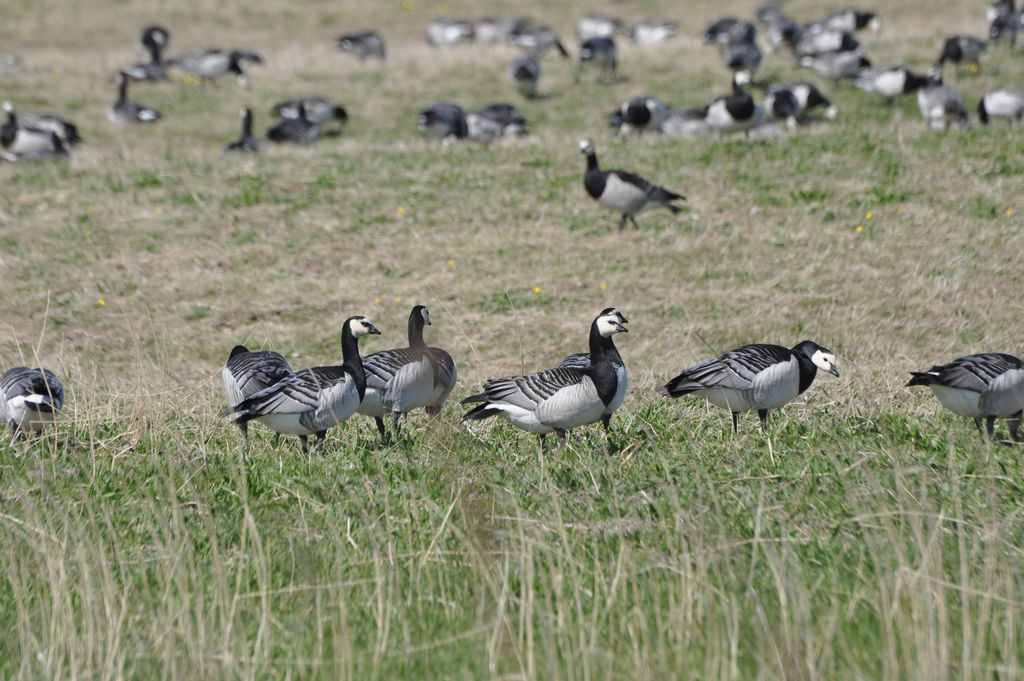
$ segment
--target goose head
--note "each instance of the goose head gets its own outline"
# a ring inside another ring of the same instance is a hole
[[[367,335],[380,335],[380,332],[369,318],[364,316],[356,316],[349,319],[347,323],[349,330],[356,339]]]
[[[429,311],[426,306],[420,305],[415,305],[412,311],[412,317],[419,316],[425,326],[431,326],[432,324]]]
[[[808,340],[802,342],[794,348],[794,352],[802,354],[810,360],[817,368],[832,374],[837,377],[840,375],[837,367],[836,356],[832,351],[812,341]]]
[[[733,84],[734,90],[740,89],[744,86],[750,84],[752,81],[752,75],[750,71],[745,69],[737,70],[733,77]]]
[[[624,333],[628,332],[626,325],[627,321],[623,315],[614,308],[607,308],[599,314],[594,323],[598,332],[601,336],[606,338],[618,333]]]
[[[579,146],[581,153],[586,155],[590,155],[595,153],[595,149],[592,141],[588,139],[584,139],[579,142]]]

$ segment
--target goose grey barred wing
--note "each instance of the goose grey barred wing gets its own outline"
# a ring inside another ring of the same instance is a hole
[[[989,388],[999,377],[1011,371],[1024,369],[1024,365],[1019,358],[1005,353],[981,353],[961,357],[947,364],[933,366],[928,372],[911,372],[913,377],[907,385],[937,385],[976,392],[982,392]]]
[[[39,395],[46,398],[43,403],[48,408],[59,411],[64,401],[64,392],[62,384],[55,374],[50,370],[25,367],[15,367],[5,373],[0,378],[0,395],[4,401],[19,396]]]
[[[280,414],[299,413],[317,409],[320,405],[320,392],[349,378],[343,367],[317,367],[292,374],[275,384],[251,396],[233,407],[231,411],[236,414],[236,421],[243,422],[274,413]]]
[[[397,348],[375,352],[362,358],[363,365],[366,376],[367,386],[371,388],[383,389],[395,376],[402,367],[418,359],[409,348]]]
[[[559,364],[559,368],[564,368],[585,369],[590,367],[591,363],[589,353],[575,353],[568,356]]]
[[[456,383],[458,374],[454,360],[448,352],[440,348],[434,347],[429,347],[428,351],[433,360],[435,384],[441,385],[445,388],[443,400],[447,398],[447,396]]]
[[[772,366],[792,359],[791,351],[780,346],[769,344],[751,344],[728,352],[719,357],[704,362],[687,369],[665,386],[665,390],[669,395],[678,396],[692,392],[716,387],[740,390],[751,388],[757,375]]]
[[[283,356],[274,351],[255,351],[236,354],[227,361],[223,375],[226,390],[231,404],[235,404],[277,383],[293,373],[291,366]]]
[[[462,403],[481,402],[505,402],[528,410],[532,410],[559,391],[565,388],[577,385],[583,380],[584,374],[582,370],[570,368],[556,368],[527,375],[492,379],[485,384],[483,393],[466,398]]]

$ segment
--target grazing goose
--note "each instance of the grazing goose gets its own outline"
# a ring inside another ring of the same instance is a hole
[[[729,45],[724,54],[724,60],[727,67],[734,72],[738,72],[742,71],[748,74],[753,74],[757,70],[761,63],[763,58],[762,52],[755,43],[738,43]]]
[[[732,17],[725,17],[714,22],[706,30],[704,36],[704,42],[710,44],[717,44],[721,46],[744,43],[755,43],[757,34],[756,26],[749,22]]]
[[[569,53],[557,33],[549,26],[528,26],[520,26],[510,37],[513,43],[521,48],[532,56],[539,58],[551,50],[556,50],[564,58],[569,58]]]
[[[537,96],[539,79],[541,74],[541,68],[539,63],[534,57],[527,57],[513,59],[509,64],[507,69],[508,77],[514,84],[518,92],[526,98],[533,98]]]
[[[446,102],[439,102],[418,113],[417,123],[418,129],[423,137],[443,140],[462,139],[468,136],[468,127],[465,113],[462,108],[457,105]]]
[[[667,135],[674,136],[693,137],[706,135],[711,133],[711,129],[706,120],[707,108],[684,108],[671,111],[662,123],[660,127],[661,132]]]
[[[767,35],[768,52],[774,52],[780,50],[784,47],[788,47],[795,52],[803,37],[803,28],[801,24],[785,16],[781,16],[768,24]]]
[[[443,17],[430,22],[427,28],[427,41],[429,45],[437,47],[445,47],[472,41],[474,37],[474,29],[472,24],[466,21],[459,20]]]
[[[600,70],[601,76],[607,79],[614,79],[617,66],[617,50],[614,40],[610,37],[595,37],[585,40],[580,47],[580,69],[577,73],[576,79],[578,80],[584,64],[591,63],[596,65]]]
[[[1011,53],[1014,50],[1018,33],[1021,27],[1022,19],[1022,13],[1019,11],[1012,11],[1012,12],[999,15],[994,20],[990,22],[989,31],[990,40],[994,43],[1004,39],[1008,41]]]
[[[281,354],[271,351],[251,351],[243,345],[237,345],[231,351],[222,372],[222,377],[229,406],[236,405],[294,374],[290,365]],[[236,422],[243,436],[246,446],[248,446],[248,421]]]
[[[855,83],[856,87],[866,92],[884,97],[888,104],[892,104],[895,98],[900,95],[916,91],[928,83],[927,77],[915,73],[904,67],[893,67],[882,69],[865,69],[858,74]]]
[[[277,143],[292,143],[302,145],[308,145],[316,142],[321,136],[320,126],[308,117],[304,103],[300,100],[296,105],[295,118],[285,118],[268,130],[265,136],[271,141]]]
[[[845,8],[831,13],[821,20],[821,24],[827,28],[852,33],[866,28],[874,32],[880,31],[882,21],[872,12],[865,12],[850,8]]]
[[[718,357],[688,368],[664,386],[663,392],[670,397],[697,394],[716,406],[729,410],[732,414],[733,432],[737,432],[738,413],[757,410],[760,420],[760,429],[764,432],[769,411],[783,407],[810,387],[819,368],[839,377],[835,355],[829,350],[810,340],[805,340],[791,349],[771,344],[751,344],[730,351]]]
[[[9,370],[0,377],[0,417],[10,428],[12,439],[16,440],[25,431],[39,432],[51,425],[63,406],[64,394],[62,383],[52,371],[45,369],[22,367],[16,367]]]
[[[480,141],[488,141],[502,137],[511,137],[525,135],[527,122],[525,118],[512,104],[497,103],[489,105],[477,111],[466,114],[467,134],[469,139]]]
[[[623,403],[628,386],[628,375],[623,361],[617,349],[613,346],[608,353],[609,359],[614,367],[617,383],[616,392],[613,398],[607,405],[601,418],[606,434],[609,430],[611,418],[614,413]],[[559,364],[558,368],[588,369],[591,365],[591,357],[589,352],[572,354],[567,357]],[[621,324],[625,325],[629,322],[616,308],[607,308],[601,311],[600,316],[615,316]]]
[[[297,119],[299,115],[299,104],[303,107],[308,120],[321,126],[335,120],[342,127],[348,120],[347,110],[342,106],[333,104],[328,100],[319,96],[308,96],[297,99],[280,102],[274,105],[271,110],[272,114],[283,119]]]
[[[578,39],[583,43],[593,38],[609,38],[618,33],[624,31],[624,24],[620,19],[606,15],[594,13],[586,15],[578,20],[576,30]]]
[[[376,58],[382,61],[386,61],[386,47],[384,39],[377,31],[368,30],[344,35],[338,38],[338,47],[340,51],[356,55],[362,62],[372,58]]]
[[[0,151],[0,161],[12,163],[54,160],[66,160],[71,156],[60,139],[55,133],[50,133],[49,146],[42,148],[35,148],[20,152]]]
[[[1021,122],[1024,118],[1024,88],[1008,87],[987,92],[980,100],[978,106],[978,115],[982,124],[987,125],[992,117],[1005,118],[1009,121]]]
[[[609,124],[622,136],[628,136],[635,132],[639,134],[650,131],[657,131],[669,112],[668,106],[662,101],[654,97],[641,96],[631,98],[622,103],[619,108],[609,116]]]
[[[1010,419],[1010,433],[1013,441],[1020,441],[1018,432],[1024,406],[1024,365],[1018,357],[1002,353],[984,353],[960,357],[945,365],[937,365],[925,372],[911,372],[913,377],[906,386],[928,385],[940,403],[955,414],[972,418],[983,433],[987,431],[989,438],[993,436],[995,418]],[[986,425],[982,431],[983,418]]]
[[[1014,0],[994,0],[986,10],[986,19],[990,25],[997,18],[1003,15],[1012,13],[1016,10]]]
[[[20,123],[27,127],[50,132],[56,134],[65,146],[75,146],[82,141],[76,125],[69,121],[56,115],[47,113],[31,113],[19,117]]]
[[[525,375],[487,380],[482,393],[463,399],[462,404],[480,403],[464,415],[463,420],[481,420],[500,415],[518,427],[539,436],[543,451],[547,433],[555,432],[563,446],[569,430],[610,417],[609,408],[619,394],[618,377],[611,357],[618,354],[611,336],[628,331],[620,314],[614,311],[608,314],[599,314],[591,324],[589,340],[590,366],[585,368],[556,368]]]
[[[673,21],[655,20],[645,20],[637,23],[633,25],[630,31],[631,40],[636,44],[641,45],[649,45],[664,42],[678,35],[679,31],[679,25]]]
[[[408,322],[408,347],[376,352],[364,358],[363,363],[367,377],[366,394],[357,412],[374,418],[382,441],[388,439],[383,418],[389,415],[394,433],[398,436],[401,417],[423,406],[430,415],[437,416],[457,382],[457,370],[450,354],[440,348],[428,347],[423,338],[424,326],[431,325],[429,310],[420,304],[412,309]]]
[[[230,410],[235,423],[241,425],[257,419],[276,433],[298,435],[304,453],[308,452],[308,435],[315,435],[321,444],[328,429],[344,421],[356,412],[364,396],[366,385],[366,378],[358,347],[358,339],[366,335],[381,333],[366,316],[352,316],[343,323],[341,334],[341,342],[343,361],[341,365],[315,367],[294,373],[232,406]]]
[[[804,81],[797,82],[777,83],[769,87],[765,102],[765,109],[776,119],[785,121],[792,129],[805,112],[814,109],[824,107],[826,120],[835,120],[838,115],[838,109],[814,84]]]
[[[837,86],[841,80],[854,79],[865,69],[869,69],[872,65],[869,59],[863,56],[859,50],[851,51],[828,52],[812,56],[805,56],[799,59],[800,67],[811,68],[821,76],[830,80]]]
[[[803,31],[801,40],[796,45],[796,53],[800,56],[815,56],[837,52],[858,52],[860,43],[848,32],[832,30],[820,27],[816,30],[807,28]]]
[[[150,58],[149,62],[134,65],[121,70],[130,80],[155,82],[167,80],[168,76],[166,66],[163,60],[163,55],[169,43],[171,33],[161,26],[150,26],[143,30],[140,40],[140,44],[148,53]]]
[[[521,18],[503,18],[487,17],[477,21],[474,26],[475,35],[478,42],[488,44],[499,44],[508,42],[515,31],[527,25],[528,21]]]
[[[719,97],[712,101],[707,108],[706,120],[710,128],[721,134],[742,131],[747,132],[761,120],[761,111],[756,105],[751,95],[743,89],[743,85],[749,81],[748,75],[743,71],[733,74],[733,90],[731,94]]]
[[[0,146],[9,154],[8,161],[41,160],[46,158],[68,156],[61,132],[78,141],[77,129],[72,125],[56,117],[44,116],[35,116],[19,117],[12,103],[6,100],[1,107],[6,114],[6,120],[0,128]]]
[[[603,206],[620,214],[619,231],[623,230],[628,219],[638,228],[635,215],[658,208],[664,208],[676,215],[683,209],[674,202],[687,201],[685,197],[653,184],[633,173],[616,170],[602,171],[599,167],[594,146],[590,140],[582,140],[580,144],[580,151],[587,156],[587,163],[584,175],[584,186],[589,196]]]
[[[941,70],[948,61],[956,65],[958,69],[965,63],[974,71],[980,70],[980,56],[986,49],[985,42],[975,37],[963,35],[950,36],[945,40],[936,65]]]
[[[944,85],[940,72],[934,71],[929,74],[929,81],[927,85],[918,90],[917,95],[919,111],[930,129],[948,129],[951,124],[957,124],[962,128],[967,125],[969,118],[961,96],[956,90]]]
[[[253,132],[253,116],[250,108],[244,108],[241,110],[242,126],[242,131],[239,139],[225,147],[225,152],[258,152],[263,150],[264,142],[254,137]]]
[[[167,63],[177,66],[187,73],[200,78],[204,86],[215,82],[216,78],[231,73],[235,75],[240,86],[246,89],[250,87],[250,80],[243,66],[250,63],[263,64],[265,59],[258,53],[249,51],[211,49],[191,51]]]
[[[122,74],[118,74],[117,78],[118,92],[118,98],[115,102],[107,111],[108,120],[114,123],[154,123],[161,119],[160,111],[127,99],[128,79]]]

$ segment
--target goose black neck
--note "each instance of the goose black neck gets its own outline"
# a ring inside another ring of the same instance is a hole
[[[151,41],[148,45],[148,51],[149,49],[151,63],[158,65],[162,63],[162,48],[159,43],[155,41]]]
[[[426,345],[423,338],[423,333],[425,322],[421,308],[417,308],[410,315],[407,328],[409,347],[416,349],[426,349]]]
[[[599,167],[598,162],[595,151],[589,151],[586,153],[587,159],[587,171],[599,171]]]
[[[126,101],[127,97],[127,93],[128,83],[126,77],[122,76],[119,83],[118,92],[118,101],[122,102]]]
[[[817,367],[805,353],[800,350],[799,347],[793,349],[794,354],[797,358],[799,370],[799,394],[801,394],[809,388],[815,379],[817,371]]]
[[[253,118],[251,110],[247,109],[243,117],[242,133],[243,139],[252,137]]]
[[[359,351],[358,340],[352,332],[348,323],[346,323],[341,334],[341,343],[343,360],[342,365],[347,372],[351,374],[354,380],[361,401],[365,393],[366,381],[364,368]]]
[[[618,380],[612,358],[619,358],[617,350],[610,336],[606,337],[600,334],[596,320],[591,327],[589,340],[591,365],[586,371],[593,382],[599,397],[606,406],[614,399],[618,386]]]
[[[595,321],[592,325],[590,330],[589,345],[592,366],[596,366],[601,361],[610,361],[613,357],[618,355],[617,350],[610,336],[606,337],[601,334]]]

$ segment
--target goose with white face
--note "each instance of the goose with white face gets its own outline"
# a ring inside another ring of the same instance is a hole
[[[840,375],[838,369],[835,355],[829,351],[823,348],[819,348],[812,353],[811,358],[812,363],[820,369],[829,373],[837,377]]]
[[[365,317],[354,317],[349,323],[350,329],[354,337],[359,338],[369,335],[379,335],[380,332],[369,318]]]
[[[598,318],[597,323],[598,332],[604,337],[607,338],[615,334],[628,332],[625,318],[617,311],[613,310],[612,312],[605,314]]]

